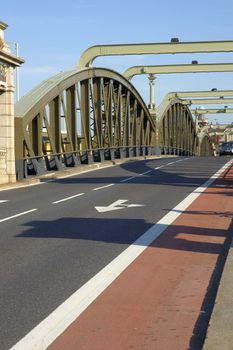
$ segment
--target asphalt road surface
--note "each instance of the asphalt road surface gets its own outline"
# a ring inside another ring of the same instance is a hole
[[[109,263],[173,208],[208,179],[230,159],[228,157],[214,158],[191,158],[178,157],[141,161],[134,161],[54,181],[45,182],[39,185],[9,190],[0,192],[0,350],[8,350],[71,295]]]

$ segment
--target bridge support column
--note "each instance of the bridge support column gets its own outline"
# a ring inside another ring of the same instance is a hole
[[[14,122],[14,94],[15,88],[13,82],[13,72],[15,67],[20,65],[24,61],[10,54],[10,50],[8,46],[4,40],[4,31],[7,27],[6,23],[0,22],[0,184],[7,183],[16,182],[15,157],[15,145]]]

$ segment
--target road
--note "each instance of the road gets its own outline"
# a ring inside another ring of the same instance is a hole
[[[7,350],[35,327],[54,310],[127,248],[190,194],[220,169],[230,158],[169,158],[129,162],[116,166],[102,169],[54,181],[48,181],[36,186],[0,191],[0,294],[0,350]]]

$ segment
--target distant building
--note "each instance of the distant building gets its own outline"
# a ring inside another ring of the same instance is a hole
[[[208,132],[211,138],[213,143],[216,145],[216,149],[218,150],[218,146],[223,142],[228,141],[233,141],[233,123],[231,124],[211,124],[209,127]]]

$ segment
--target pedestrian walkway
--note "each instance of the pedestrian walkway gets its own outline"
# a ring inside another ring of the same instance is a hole
[[[163,234],[134,261],[50,346],[49,350],[103,350],[107,349],[116,350],[128,349],[165,350],[173,350],[202,349],[223,268],[232,237],[233,193],[233,167],[231,167],[203,193],[165,230]],[[232,300],[232,264],[233,256],[231,247],[224,272],[212,319],[205,346],[205,350],[219,349],[224,350],[232,349],[230,339],[233,334],[231,327],[233,323]]]
[[[211,317],[210,324],[207,334],[207,336],[203,350],[233,350],[233,239],[231,243],[223,273],[215,303],[214,309]],[[231,211],[229,214],[231,217],[231,225],[229,231],[233,236],[233,170],[232,168],[228,173],[225,178],[228,183],[228,187],[232,189],[231,193],[228,193],[231,199]]]

